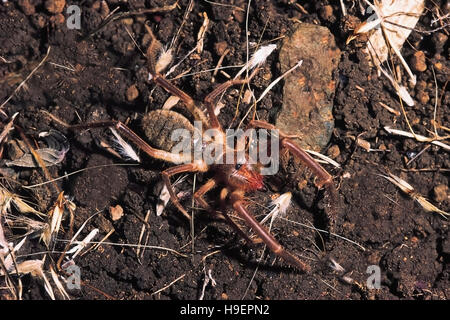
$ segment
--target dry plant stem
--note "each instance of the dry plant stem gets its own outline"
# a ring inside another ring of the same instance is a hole
[[[3,255],[0,254],[0,266],[8,282],[9,281],[13,286],[15,291],[11,292],[15,295],[15,299],[17,299],[21,296],[19,288],[17,286],[13,280],[11,279],[5,264],[5,261]],[[10,254],[12,254],[11,251]]]
[[[384,128],[387,132],[391,134],[403,136],[416,139],[417,141],[422,142],[426,142],[431,143],[440,147],[447,151],[450,151],[450,146],[441,142],[442,141],[434,140],[434,139],[408,132],[396,129],[393,129],[389,127],[384,127]],[[447,139],[450,137],[448,136],[444,137],[440,137],[440,140]]]
[[[46,167],[44,162],[36,151],[32,146],[30,142],[26,136],[20,126],[15,125],[15,127],[22,139],[25,143],[27,147],[30,151],[34,158],[41,168],[43,170],[45,178],[50,181],[53,180],[53,179],[50,173]],[[55,182],[52,183],[52,184],[55,189],[60,195],[61,191]]]
[[[22,88],[24,84],[28,81],[37,70],[41,67],[48,57],[51,49],[51,46],[49,46],[47,50],[47,52],[43,59],[41,61],[30,73],[17,87],[13,92],[0,106],[0,112],[3,112],[2,109],[5,105],[5,104],[9,102],[10,99],[14,96],[16,92]]]
[[[4,141],[3,140],[13,128],[13,123],[15,119],[18,114],[19,113],[15,113],[11,118],[11,119],[8,123],[4,128],[0,134],[0,143]]]
[[[49,172],[40,156],[39,155],[32,146],[28,140],[28,139],[21,128],[17,126],[15,126],[19,133],[22,139],[25,143],[29,149],[35,159],[41,167],[44,173],[45,178],[50,181],[53,181],[52,184],[57,192],[59,194],[63,194],[62,193]],[[74,213],[72,209],[69,204],[67,207],[69,211],[70,215],[69,229],[68,236],[71,237],[73,233]],[[58,270],[60,270],[60,264],[65,254],[62,254],[58,260],[57,263]],[[68,246],[66,246],[64,252],[68,250]]]
[[[169,288],[177,282],[184,278],[187,275],[185,274],[182,275],[167,285],[160,289],[156,291],[151,294],[152,296],[157,294]]]

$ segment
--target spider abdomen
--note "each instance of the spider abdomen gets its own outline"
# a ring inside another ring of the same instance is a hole
[[[176,135],[176,130],[185,129],[184,133],[193,138],[194,128],[187,118],[176,112],[169,110],[156,110],[148,113],[142,118],[142,126],[146,137],[149,143],[154,147],[165,151],[172,152],[173,147],[180,142]],[[183,131],[177,131],[180,133]]]

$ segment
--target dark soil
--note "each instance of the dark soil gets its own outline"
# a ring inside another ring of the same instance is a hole
[[[170,79],[183,72],[197,74],[176,79],[172,82],[198,100],[213,90],[212,72],[198,72],[215,68],[220,56],[217,43],[225,42],[230,50],[223,62],[223,66],[240,65],[246,60],[245,1],[235,0],[232,7],[198,0],[182,25],[188,0],[179,1],[179,7],[169,12],[139,15],[112,22],[93,34],[103,21],[100,1],[80,1],[82,30],[69,30],[59,17],[48,13],[42,0],[10,1],[0,4],[0,102],[5,101],[43,58],[50,45],[49,58],[3,108],[8,117],[19,111],[16,122],[33,142],[40,132],[55,128],[67,135],[71,148],[62,163],[49,168],[51,176],[56,177],[85,168],[96,167],[57,181],[58,187],[76,203],[74,231],[92,216],[78,238],[82,240],[93,228],[99,228],[98,241],[114,230],[102,246],[76,257],[75,262],[81,269],[82,289],[69,291],[73,299],[199,299],[208,269],[217,284],[206,286],[203,299],[420,299],[448,299],[450,294],[450,241],[447,221],[435,213],[427,212],[416,202],[378,174],[390,172],[403,178],[442,210],[450,212],[449,196],[437,203],[433,189],[439,185],[449,186],[449,152],[432,145],[408,166],[407,161],[427,145],[416,140],[389,135],[382,127],[389,126],[408,131],[404,116],[396,116],[381,106],[379,102],[401,111],[399,100],[387,79],[370,67],[358,41],[345,45],[350,32],[337,1],[298,1],[305,11],[288,1],[256,0],[251,2],[248,26],[248,42],[265,44],[288,33],[301,21],[329,27],[342,51],[334,104],[335,128],[328,150],[341,150],[335,159],[342,168],[325,167],[333,174],[340,198],[339,211],[333,236],[282,220],[276,221],[272,232],[284,246],[310,263],[313,272],[304,275],[266,250],[261,262],[262,245],[250,246],[241,239],[230,226],[198,210],[194,222],[195,243],[192,247],[190,223],[169,203],[162,216],[156,216],[155,207],[158,197],[154,187],[160,180],[159,172],[170,165],[142,156],[145,163],[133,166],[112,165],[125,163],[98,145],[100,139],[107,140],[108,131],[100,129],[69,131],[42,112],[46,111],[71,124],[109,119],[124,121],[141,136],[140,120],[148,110],[160,109],[170,94],[149,82],[145,58],[130,38],[127,28],[144,52],[149,44],[144,25],[149,24],[162,44],[168,44],[179,31],[175,54],[175,64],[195,46],[205,11],[210,20],[202,54],[192,55],[180,65]],[[417,73],[417,86],[408,90],[416,101],[416,107],[405,109],[416,133],[431,136],[434,107],[437,102],[436,120],[443,126],[450,127],[450,108],[448,43],[440,41],[449,33],[444,29],[430,34],[413,31],[402,51],[407,62],[417,49],[425,52],[428,69]],[[266,193],[260,192],[250,195],[249,208],[259,218],[268,213],[269,198],[275,193],[294,192],[293,203],[287,213],[287,219],[326,229],[323,191],[316,189],[309,174],[307,187],[295,179],[296,163],[288,163]],[[48,212],[59,194],[50,183],[31,192],[18,187],[45,181],[41,169],[16,169],[15,183],[7,180],[11,189],[35,203],[40,210]],[[224,127],[237,126],[250,107],[241,103],[237,120],[232,123],[240,89],[229,89],[222,100],[226,105],[219,118]],[[280,73],[276,50],[251,83],[257,97]],[[258,116],[273,123],[282,103],[281,84],[273,89],[258,106]],[[111,1],[109,7],[124,12],[170,5],[172,1],[156,0]],[[22,279],[24,299],[48,299],[42,280],[25,274]],[[148,248],[138,257],[135,248],[124,244],[138,244],[147,211],[149,215],[143,240],[149,245],[173,249],[184,255]],[[29,239],[18,253],[19,262],[29,258],[24,255],[45,251],[45,246],[37,239]],[[381,289],[369,290],[366,284],[370,264],[381,267]],[[330,257],[339,263],[356,283],[349,284],[327,266]],[[52,260],[56,263],[66,243],[57,240],[46,260],[46,271]],[[112,222],[108,207],[116,205],[124,208],[124,217]],[[417,29],[426,30],[435,17],[429,10],[419,21]],[[385,151],[368,152],[354,143],[359,135],[375,148]],[[176,188],[181,191],[192,191],[194,178],[192,174]],[[57,239],[70,239],[68,214]],[[435,13],[435,5],[448,11],[448,2],[436,0],[426,6]],[[364,20],[357,4],[347,12],[352,18]],[[129,102],[126,90],[134,85],[140,94]],[[196,175],[196,187],[207,180],[207,176]],[[216,204],[217,191],[206,197],[209,203]],[[182,276],[180,280],[161,292],[152,294]],[[219,72],[216,77],[216,84],[228,79]],[[188,195],[182,203],[190,209],[191,199]],[[8,139],[21,139],[15,129]],[[224,69],[232,77],[239,69]],[[9,290],[1,290],[0,296],[10,297]],[[9,159],[10,153],[6,147],[2,158]],[[15,229],[9,236],[21,234]],[[323,8],[331,5],[332,13]],[[6,180],[8,171],[1,169]],[[41,260],[42,254],[31,257]]]

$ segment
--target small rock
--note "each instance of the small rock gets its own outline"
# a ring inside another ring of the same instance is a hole
[[[433,190],[434,194],[434,200],[437,202],[442,202],[448,199],[449,196],[448,191],[449,193],[448,186],[444,184],[440,184],[440,185],[435,186]]]
[[[222,56],[224,53],[228,46],[227,42],[226,41],[222,41],[214,44],[214,48],[216,53],[218,56]]]
[[[50,16],[50,21],[55,24],[58,25],[63,24],[65,22],[65,18],[63,14],[60,13],[55,15],[51,17]]]
[[[122,19],[122,23],[129,26],[133,25],[134,21],[133,18],[124,18],[126,19]]]
[[[420,72],[424,72],[427,68],[426,62],[425,55],[423,51],[418,51],[416,52],[415,52],[411,59],[411,68],[416,71]]]
[[[245,16],[246,18],[245,12],[240,10],[233,10],[233,12],[232,14],[235,19],[238,23],[243,23],[245,20]]]
[[[45,3],[45,7],[49,13],[55,14],[62,13],[63,10],[66,3],[66,1],[64,0],[47,0]]]
[[[421,81],[418,81],[415,88],[417,88],[415,89],[419,91],[422,90],[422,91],[425,90],[427,87],[427,83],[425,81],[419,80]]]
[[[29,0],[19,0],[18,3],[25,15],[33,15],[35,12],[35,8],[33,4],[29,2],[31,1]]]
[[[331,146],[328,150],[327,153],[330,158],[335,159],[340,155],[340,150],[338,146],[336,145]]]
[[[429,102],[430,98],[428,94],[424,91],[419,91],[416,95],[416,97],[419,101],[420,102],[423,104],[427,104]]]
[[[334,120],[332,112],[334,95],[336,86],[334,74],[340,60],[341,53],[335,42],[334,38],[328,28],[306,23],[301,23],[292,35],[284,39],[279,56],[282,72],[285,72],[301,60],[303,60],[303,64],[284,79],[283,98],[283,105],[276,121],[277,128],[289,134],[301,136],[300,147],[319,151],[329,143],[334,126]]]
[[[115,221],[119,220],[123,215],[123,208],[119,205],[117,205],[113,207],[112,206],[109,208],[109,212],[112,220]]]
[[[320,11],[320,15],[322,19],[328,21],[333,22],[336,20],[333,14],[333,9],[331,5],[325,5],[327,6],[323,6]]]
[[[45,27],[46,21],[45,17],[43,15],[39,14],[38,15],[34,15],[32,19],[33,23],[37,28],[41,29]]]
[[[375,250],[375,251],[370,254],[367,259],[367,262],[371,265],[379,265],[381,259],[381,255],[382,256],[380,251]]]
[[[448,40],[448,36],[447,35],[443,33],[437,32],[438,33],[434,33],[432,37],[432,41],[434,45],[436,53],[442,53],[444,50],[445,44],[446,44]]]
[[[138,97],[139,93],[138,89],[137,89],[136,85],[132,85],[127,89],[126,94],[127,100],[131,102],[132,101],[133,101]]]

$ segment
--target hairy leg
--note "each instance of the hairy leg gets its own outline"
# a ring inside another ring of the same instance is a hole
[[[173,186],[170,181],[170,177],[177,174],[187,172],[204,172],[207,170],[207,166],[202,162],[192,162],[194,163],[185,164],[169,168],[165,170],[161,173],[164,182],[169,192],[170,198],[173,203],[182,214],[190,220],[191,217],[179,202],[179,198],[176,195]]]
[[[248,78],[244,79],[238,79],[230,80],[219,85],[210,93],[204,99],[211,124],[211,128],[217,129],[221,129],[220,124],[214,111],[215,107],[214,101],[218,96],[232,86],[236,85],[245,84],[249,83],[259,70],[257,67]]]
[[[329,220],[329,226],[331,231],[334,227],[339,209],[339,197],[331,175],[307,153],[292,140],[289,135],[278,130],[275,126],[264,121],[255,120],[250,122],[249,126],[258,128],[262,128],[270,130],[277,130],[281,139],[280,144],[282,149],[287,150],[294,156],[298,158],[302,162],[318,177],[318,182],[316,183],[319,188],[325,187],[326,191],[325,195],[327,206],[325,211]]]
[[[221,205],[223,211],[219,212],[215,210],[207,203],[203,197],[206,193],[215,187],[217,183],[215,179],[210,179],[201,187],[195,192],[194,197],[195,201],[203,208],[208,211],[211,215],[223,217],[247,242],[255,244],[256,242],[250,238],[248,236],[228,215],[225,211],[225,205]],[[226,196],[226,192],[223,196],[223,192],[221,192],[221,203],[224,204]],[[226,188],[222,189],[226,191]]]
[[[191,155],[184,155],[172,153],[162,150],[156,149],[147,144],[147,143],[122,122],[114,120],[93,122],[81,124],[73,125],[68,124],[51,114],[45,111],[42,112],[59,124],[71,130],[77,130],[99,128],[109,128],[107,127],[115,128],[121,134],[127,138],[140,149],[150,156],[150,157],[172,163],[185,163],[191,161]]]
[[[234,191],[230,196],[234,210],[237,212],[240,217],[242,217],[247,224],[262,240],[269,248],[272,251],[279,256],[288,263],[304,272],[310,272],[310,266],[292,254],[288,251],[286,251],[270,233],[270,232],[261,225],[259,223],[253,216],[244,206],[243,193],[238,191]]]

